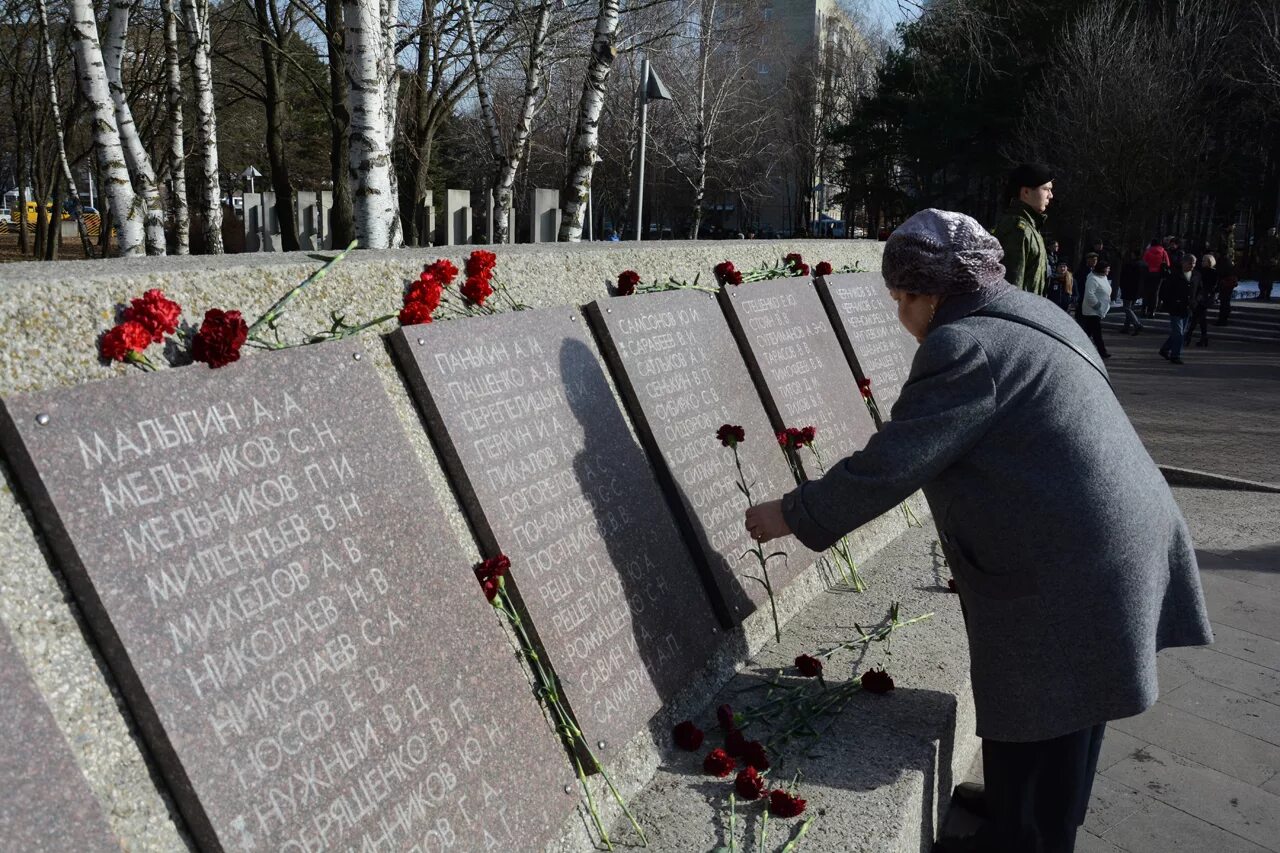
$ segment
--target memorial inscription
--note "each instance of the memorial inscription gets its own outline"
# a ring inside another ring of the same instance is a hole
[[[3,829],[2,848],[29,853],[56,853],[67,850],[102,853],[119,850],[99,807],[50,712],[37,691],[5,628],[0,624],[0,825]]]
[[[814,426],[818,430],[815,444],[827,467],[863,448],[876,429],[820,299],[808,279],[797,277],[722,289],[721,304],[747,359],[775,428]],[[810,453],[797,455],[809,478],[822,475]]]
[[[611,299],[590,304],[587,312],[597,327],[624,398],[667,489],[682,512],[686,531],[696,544],[701,566],[715,586],[719,615],[732,625],[768,599],[762,587],[743,576],[759,569],[741,556],[753,546],[742,519],[747,502],[736,486],[738,475],[731,453],[714,438],[718,426],[727,423],[743,426],[747,440],[739,447],[744,473],[757,501],[775,499],[796,485],[725,319],[712,295],[683,291]],[[780,590],[817,557],[789,537],[769,545],[787,555],[768,564],[774,590]]]
[[[842,273],[819,278],[816,285],[850,365],[859,379],[871,378],[873,391],[882,420],[887,420],[908,376],[918,344],[903,328],[897,318],[897,309],[879,273]]]
[[[0,437],[194,837],[202,848],[218,850],[506,850],[554,835],[577,799],[561,792],[572,777],[566,755],[544,719],[458,544],[437,520],[441,513],[376,375],[356,346],[335,343],[252,358],[214,372],[197,367],[6,398],[0,418]]]
[[[400,329],[391,338],[434,437],[484,545],[511,558],[510,578],[565,689],[565,697],[589,743],[601,760],[608,760],[608,744],[622,745],[705,664],[720,635],[686,547],[663,500],[661,491],[608,385],[595,345],[577,308],[560,308]]]

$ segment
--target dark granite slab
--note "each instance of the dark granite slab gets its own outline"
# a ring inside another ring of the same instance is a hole
[[[796,277],[725,288],[720,292],[721,305],[740,344],[775,429],[811,426],[817,428],[816,456],[807,450],[797,454],[809,478],[820,476],[826,467],[863,448],[877,428],[858,390],[857,383],[819,297],[808,277]]]
[[[873,391],[882,419],[889,420],[891,410],[909,374],[918,344],[903,328],[897,318],[897,309],[879,273],[840,273],[818,279],[816,287],[830,316],[846,355],[858,378],[871,378]]]
[[[747,440],[739,448],[745,474],[756,502],[778,498],[796,484],[775,437],[775,433],[726,321],[713,296],[692,290],[613,298],[587,306],[632,417],[693,542],[717,594],[717,605],[722,617],[736,624],[768,599],[762,587],[744,575],[759,573],[753,556],[741,557],[754,544],[745,530],[743,515],[748,502],[735,485],[738,475],[731,452],[714,437],[718,428],[726,423],[743,426]],[[789,536],[770,545],[770,551],[782,551],[786,557],[769,561],[770,581],[779,590],[817,558]]]
[[[549,728],[459,545],[439,518],[441,513],[379,380],[357,345],[343,342],[261,355],[215,371],[198,366],[4,399],[0,438],[193,836],[203,849],[511,849],[552,836],[577,802],[567,755]]]
[[[4,626],[0,626],[0,827],[3,833],[0,848],[38,853],[58,853],[69,850],[102,853],[121,849],[110,831],[96,798],[89,788],[49,710],[36,689]]]
[[[563,682],[568,702],[597,756],[604,762],[703,666],[721,636],[686,547],[665,504],[657,482],[614,397],[586,323],[576,308],[556,308],[405,328],[392,335],[393,344],[460,496],[486,549],[507,554],[516,591],[551,662]]]

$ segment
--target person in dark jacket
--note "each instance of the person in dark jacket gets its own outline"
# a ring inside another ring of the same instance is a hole
[[[1120,276],[1120,288],[1125,318],[1121,333],[1136,335],[1140,333],[1144,326],[1134,309],[1135,302],[1142,296],[1144,282],[1148,272],[1147,265],[1135,252],[1133,256],[1122,268]]]
[[[1214,325],[1227,326],[1231,311],[1232,299],[1235,288],[1238,284],[1238,276],[1232,253],[1221,253],[1218,268],[1218,315]]]
[[[1175,364],[1184,364],[1181,356],[1190,310],[1201,284],[1200,274],[1196,269],[1196,257],[1189,253],[1182,253],[1181,258],[1181,269],[1171,274],[1161,286],[1163,306],[1170,316],[1170,335],[1161,347],[1160,355]]]
[[[1052,302],[1068,312],[1074,297],[1074,279],[1068,268],[1067,260],[1060,260],[1052,270],[1046,295]]]
[[[1207,312],[1218,294],[1217,290],[1219,274],[1216,268],[1216,258],[1212,253],[1206,253],[1201,259],[1198,272],[1201,280],[1192,302],[1190,318],[1184,340],[1184,345],[1190,345],[1196,325],[1200,330],[1200,338],[1197,347],[1208,347]]]
[[[1046,248],[1042,234],[1047,207],[1053,196],[1053,174],[1046,166],[1034,164],[1022,164],[1011,173],[1008,190],[1011,197],[1008,207],[998,220],[992,232],[1003,248],[1005,276],[1007,281],[1029,292],[1043,295],[1046,289],[1048,273]]]
[[[977,839],[941,842],[938,849],[979,850],[988,853],[1070,852],[1085,814],[1106,722],[1141,713],[1157,700],[1156,651],[1165,647],[1212,642],[1191,535],[1170,491],[1105,378],[1106,370],[1079,326],[1051,304],[1005,283],[998,242],[967,215],[926,209],[903,224],[885,246],[882,271],[902,324],[920,343],[891,420],[860,450],[781,498],[746,510],[745,527],[758,543],[790,534],[819,553],[923,488],[965,612],[978,736],[982,737],[987,823]]]

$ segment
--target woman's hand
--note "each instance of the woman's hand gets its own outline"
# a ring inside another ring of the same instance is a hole
[[[752,539],[758,543],[764,543],[792,533],[783,515],[781,507],[781,500],[773,500],[747,509],[745,513],[745,526]]]

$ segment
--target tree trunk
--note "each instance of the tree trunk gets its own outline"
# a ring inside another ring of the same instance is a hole
[[[177,14],[174,0],[163,0],[163,11],[165,26],[166,70],[166,93],[170,122],[169,168],[171,178],[170,195],[176,240],[176,255],[189,255],[190,221],[186,190],[183,121],[182,79],[177,36]]]
[[[600,0],[590,59],[579,105],[573,148],[563,194],[563,212],[559,238],[562,241],[579,242],[581,238],[589,191],[598,150],[600,117],[603,109],[607,85],[616,51],[613,45],[619,23],[619,0]],[[642,87],[648,81],[641,81]]]
[[[86,258],[94,259],[94,254],[80,206],[80,201],[77,186],[67,158],[56,73],[49,38],[46,0],[38,0],[38,9],[40,34],[47,71],[59,160],[63,176],[67,183],[70,196],[73,201],[73,210],[83,249]]]
[[[505,157],[501,158],[501,165],[494,182],[495,216],[494,231],[496,244],[514,242],[514,236],[509,233],[509,215],[514,203],[514,186],[516,175],[522,162],[542,91],[542,72],[545,61],[545,44],[551,16],[551,0],[541,0],[530,45],[529,62],[526,72],[526,81],[520,114],[513,129],[513,136]]]
[[[325,19],[328,32],[328,64],[330,88],[330,104],[333,118],[330,130],[330,168],[333,194],[329,227],[333,248],[346,247],[354,238],[354,230],[349,155],[350,116],[347,105],[348,99],[346,69],[344,21],[342,0],[325,0]]]
[[[182,0],[186,35],[192,52],[193,79],[196,91],[196,148],[201,166],[201,202],[204,245],[208,254],[222,254],[224,250],[222,239],[222,211],[217,139],[216,115],[214,102],[209,25],[209,0]]]
[[[54,170],[50,196],[53,201],[50,211],[42,254],[43,260],[52,261],[57,259],[61,233],[61,206],[57,201],[61,193],[63,177],[61,170]]]
[[[385,65],[383,15],[380,0],[344,0],[346,74],[350,117],[349,167],[354,189],[353,209],[355,234],[363,249],[382,249],[392,247],[397,217],[397,200],[393,192],[391,154],[387,130],[387,80],[383,73]]]
[[[492,159],[495,178],[495,188],[502,171],[505,158],[505,149],[482,64],[470,0],[462,0],[462,9],[466,27],[473,72],[476,80],[477,96],[482,116],[489,140],[489,152]],[[496,210],[492,214],[497,220],[493,223],[495,243],[514,242],[514,235],[508,235],[508,216]]]
[[[696,133],[694,194],[692,210],[692,224],[689,239],[697,240],[702,219],[705,191],[707,158],[710,142],[707,125],[706,106],[707,77],[711,50],[712,26],[715,16],[716,0],[704,0],[699,23],[699,46],[698,99],[695,126]]]
[[[265,93],[264,102],[267,129],[266,142],[276,209],[277,222],[281,235],[282,251],[299,251],[299,246],[295,216],[294,196],[284,151],[283,128],[284,119],[283,78],[280,53],[286,47],[278,41],[279,33],[272,23],[268,10],[268,0],[254,0],[254,8],[264,72]]]
[[[109,90],[113,103],[117,128],[125,154],[127,164],[142,205],[148,255],[166,255],[166,245],[162,207],[155,174],[149,155],[143,145],[128,102],[123,84],[122,63],[128,32],[130,11],[134,0],[112,0],[108,17],[107,34],[102,50]]]
[[[72,35],[81,90],[89,109],[94,137],[94,147],[103,178],[102,191],[110,200],[120,256],[137,256],[145,253],[145,237],[141,213],[138,209],[116,123],[116,117],[101,50],[92,0],[70,0]]]
[[[403,225],[399,210],[399,198],[398,173],[395,166],[395,146],[397,138],[397,113],[399,84],[397,54],[398,0],[382,0],[382,48],[381,63],[383,79],[385,83],[384,115],[386,146],[390,158],[389,175],[391,194],[391,206],[393,213],[390,236],[390,244],[393,248],[403,245]]]

